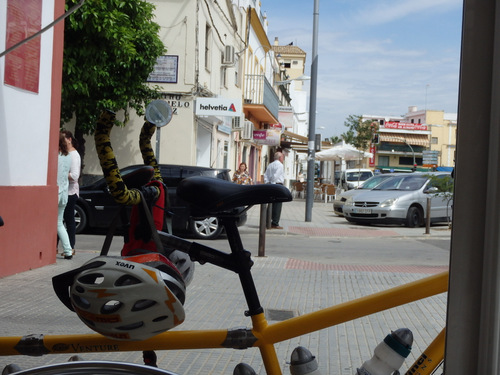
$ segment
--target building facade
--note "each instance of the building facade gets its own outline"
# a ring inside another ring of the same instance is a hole
[[[403,116],[385,116],[363,115],[361,121],[372,120],[378,127],[378,132],[369,150],[374,156],[370,161],[370,167],[384,172],[395,171],[408,171],[413,169],[427,171],[431,168],[442,167],[454,167],[454,153],[456,142],[457,115],[436,110],[419,110],[414,106],[410,106],[407,113]],[[433,151],[432,165],[430,161],[429,151]]]
[[[0,3],[0,19],[7,22],[0,22],[0,72],[0,214],[6,224],[0,228],[2,259],[0,263],[0,277],[9,275],[55,263],[56,259],[58,197],[57,174],[64,30],[62,22],[16,49],[12,48],[62,15],[65,10],[65,2],[61,0],[46,0],[31,2],[8,0]]]
[[[150,76],[150,84],[159,86],[164,98],[174,110],[170,124],[157,130],[156,149],[157,157],[160,163],[194,165],[235,170],[241,162],[245,162],[254,181],[263,182],[263,174],[275,151],[281,148],[281,135],[287,126],[292,129],[297,121],[290,90],[300,84],[289,80],[297,72],[303,72],[304,53],[300,69],[285,69],[267,35],[267,19],[260,13],[260,3],[254,0],[212,1],[188,0],[181,2],[168,3],[152,0],[156,7],[156,21],[161,27],[160,36],[167,49],[166,55],[160,57],[154,72]],[[115,148],[119,167],[143,163],[138,146],[139,133],[143,119],[132,114],[125,128],[114,129],[111,135],[113,144],[127,146]],[[88,137],[85,174],[100,175],[101,171],[94,147],[93,138]],[[294,174],[293,162],[290,168],[286,168],[287,182]],[[301,108],[305,108],[305,100],[298,94],[293,94],[300,98]]]

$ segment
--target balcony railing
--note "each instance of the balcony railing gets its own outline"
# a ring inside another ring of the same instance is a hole
[[[245,104],[251,104],[264,105],[273,116],[277,119],[279,114],[279,98],[271,85],[264,75],[255,75],[247,74],[245,77],[245,81],[244,100]]]

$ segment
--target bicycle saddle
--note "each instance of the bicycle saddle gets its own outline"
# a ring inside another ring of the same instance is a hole
[[[177,188],[177,195],[182,199],[190,204],[195,211],[196,215],[204,216],[202,215],[216,216],[221,213],[233,210],[238,207],[277,202],[285,202],[293,200],[291,193],[287,188],[282,185],[272,184],[250,185],[239,185],[225,180],[208,177],[196,176],[182,180]]]
[[[154,168],[151,166],[142,165],[144,166],[139,166],[135,169],[131,171],[127,171],[121,175],[123,181],[129,189],[135,188],[139,188],[145,185],[150,181],[153,176],[154,172]]]

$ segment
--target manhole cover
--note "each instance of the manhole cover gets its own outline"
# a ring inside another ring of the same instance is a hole
[[[265,309],[265,314],[268,320],[279,321],[283,321],[299,315],[296,311],[290,310],[269,309]]]

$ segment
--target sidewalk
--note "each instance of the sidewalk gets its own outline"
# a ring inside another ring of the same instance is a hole
[[[333,211],[333,202],[327,202],[315,200],[313,204],[310,223],[305,221],[306,213],[306,201],[303,199],[295,199],[291,202],[283,203],[280,225],[284,227],[284,231],[276,230],[271,232],[274,234],[300,234],[310,236],[351,237],[409,237],[413,238],[418,237],[426,238],[431,237],[449,238],[451,232],[446,224],[431,226],[429,234],[425,234],[426,228],[409,228],[395,225],[385,226],[381,225],[377,226],[366,226],[349,223],[345,218],[337,216]],[[257,229],[257,234],[260,221],[260,207],[255,206],[249,212],[248,217],[247,226],[242,228],[241,233],[251,233],[251,229]]]
[[[446,264],[436,270],[408,268],[385,269],[373,266],[325,267],[321,260],[305,262],[286,257],[266,256],[254,258],[253,272],[262,303],[271,322],[299,315],[356,298],[424,277],[446,268]],[[307,347],[317,358],[323,375],[355,374],[357,367],[372,356],[374,347],[392,330],[406,326],[414,332],[413,352],[404,363],[402,371],[407,369],[444,325],[446,312],[446,293],[428,299],[352,321],[335,327],[278,344],[277,348],[284,375],[289,373],[287,363],[294,348],[299,345]],[[56,264],[0,279],[0,299],[3,303],[0,309],[1,332],[3,336],[20,336],[26,334],[47,334],[90,333],[85,325],[59,302],[52,289],[50,277],[73,268],[98,255],[101,247],[96,247],[95,236],[78,236],[77,241],[79,249],[72,262],[59,258]],[[178,329],[215,329],[248,326],[251,320],[243,315],[246,308],[236,274],[208,265],[197,265],[194,279],[188,288],[185,306],[186,320]],[[332,203],[314,202],[311,222],[305,222],[305,200],[297,200],[283,205],[282,222],[283,230],[267,230],[265,236],[278,239],[284,248],[299,240],[305,241],[314,237],[356,237],[397,239],[402,238],[449,238],[450,232],[446,227],[431,227],[430,235],[425,235],[425,228],[375,227],[354,226],[333,214]],[[257,374],[265,374],[257,349],[239,350],[221,350],[157,351],[159,367],[184,375],[200,374],[231,374],[236,364],[245,362],[253,366]],[[51,355],[40,357],[0,357],[0,369],[9,363],[16,363],[24,369],[68,360],[69,355]],[[79,355],[88,360],[110,360],[142,363],[142,354],[135,352],[115,353],[84,353]],[[260,211],[258,206],[249,210],[247,225],[241,227],[242,238],[258,236]],[[112,243],[110,255],[118,254],[122,242],[118,239]],[[212,246],[217,247],[223,241],[213,241]],[[100,236],[98,239],[101,245],[104,237]]]

